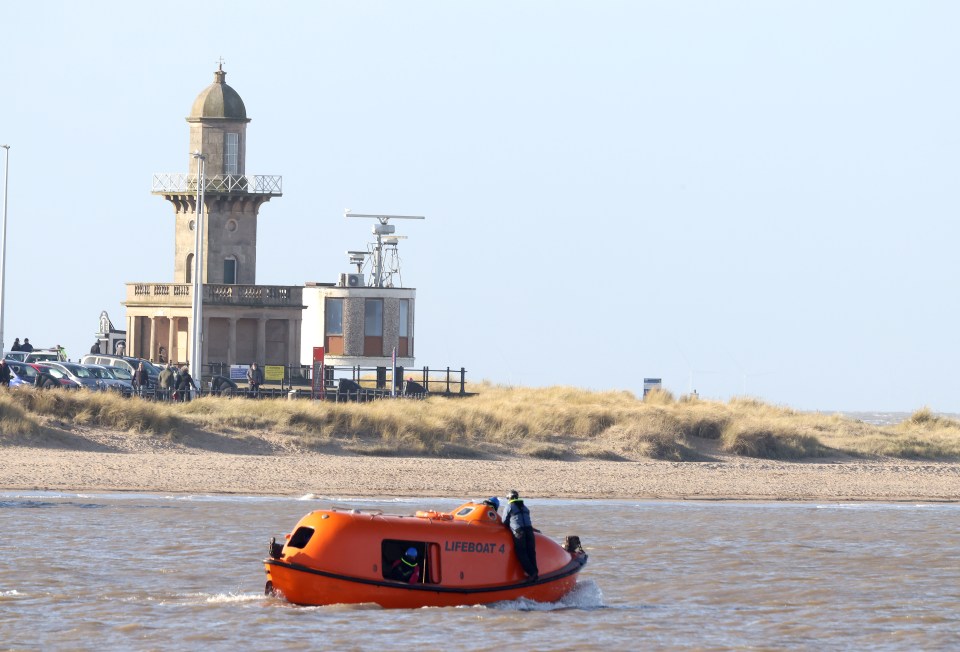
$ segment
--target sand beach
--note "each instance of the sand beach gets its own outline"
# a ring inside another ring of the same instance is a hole
[[[748,458],[703,449],[703,461],[613,461],[595,460],[559,461],[522,457],[491,459],[456,459],[333,454],[299,449],[283,436],[255,432],[239,440],[201,432],[182,442],[145,435],[73,427],[41,441],[0,446],[0,487],[4,490],[109,491],[276,495],[485,497],[514,488],[531,497],[711,500],[960,501],[960,463],[949,461],[912,461],[888,458],[842,457],[795,462]]]

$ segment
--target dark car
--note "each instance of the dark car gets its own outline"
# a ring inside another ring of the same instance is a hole
[[[51,375],[58,379],[63,386],[67,385],[65,380],[79,388],[81,387],[86,388],[92,391],[102,391],[106,388],[105,383],[94,375],[91,370],[84,366],[77,363],[44,361],[36,363],[37,368],[44,369]]]
[[[100,380],[108,390],[115,391],[125,397],[130,397],[133,393],[132,378],[129,372],[123,368],[89,364],[84,366],[91,372],[91,374]]]
[[[116,367],[127,370],[132,375],[137,369],[140,363],[144,363],[148,377],[148,387],[156,387],[159,374],[161,369],[149,361],[139,358],[124,356],[118,356],[106,354],[87,354],[81,357],[81,364],[86,365],[92,364],[111,367]]]

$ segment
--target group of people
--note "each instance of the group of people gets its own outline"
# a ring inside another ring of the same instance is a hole
[[[530,513],[517,491],[512,489],[508,492],[507,501],[502,507],[499,498],[493,497],[484,500],[483,504],[490,506],[499,514],[503,524],[511,533],[514,545],[514,552],[528,580],[532,582],[538,580],[539,574],[536,556],[535,535],[536,530],[533,528]],[[419,582],[420,572],[418,560],[419,554],[416,547],[411,546],[391,566],[387,572],[387,577],[400,582],[415,584]]]
[[[20,342],[20,338],[15,338],[12,346],[10,350],[15,351],[32,352],[34,349],[28,338],[24,338],[23,344]]]
[[[188,366],[184,365],[179,368],[167,363],[158,375],[157,386],[157,399],[162,400],[171,400],[183,402],[190,400],[194,384]],[[142,361],[134,375],[135,387],[140,380],[138,376],[142,373],[146,379],[146,371]]]

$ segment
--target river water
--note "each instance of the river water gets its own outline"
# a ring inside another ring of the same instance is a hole
[[[0,492],[0,528],[7,535],[0,567],[0,649],[53,650],[341,649],[498,650],[517,647],[540,650],[741,649],[816,649],[931,650],[960,648],[960,504],[855,504],[529,500],[536,527],[558,540],[577,533],[591,557],[575,592],[558,604],[511,602],[491,606],[387,611],[373,606],[297,607],[262,595],[264,576],[262,563],[270,536],[285,534],[306,511],[332,505],[407,514],[419,509],[450,510],[463,501],[430,499],[379,500],[130,494],[72,494]]]

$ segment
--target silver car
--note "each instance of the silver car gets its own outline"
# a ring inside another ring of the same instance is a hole
[[[81,365],[89,370],[93,375],[104,383],[106,389],[119,392],[123,396],[128,397],[133,394],[132,376],[126,369],[118,367],[111,367],[93,364]]]
[[[42,361],[34,364],[49,371],[51,375],[57,378],[66,378],[77,386],[89,389],[93,391],[102,391],[106,389],[105,383],[94,375],[90,370],[80,364],[65,362]]]

